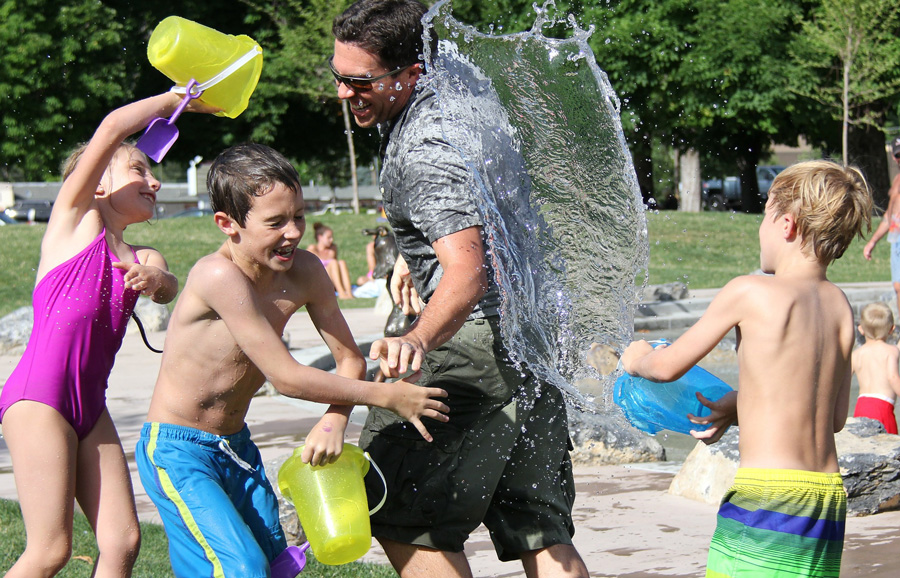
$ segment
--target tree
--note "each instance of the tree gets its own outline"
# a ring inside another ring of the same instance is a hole
[[[316,179],[324,181],[332,187],[342,185],[351,178],[355,163],[348,146],[348,139],[352,138],[354,151],[365,158],[371,158],[377,153],[379,138],[376,131],[348,129],[327,62],[328,57],[333,53],[334,40],[331,31],[332,19],[349,6],[352,0],[289,0],[279,3],[262,0],[243,0],[268,22],[270,27],[266,34],[267,43],[271,48],[268,63],[269,75],[265,83],[259,83],[265,112],[258,109],[247,116],[255,123],[253,139],[270,139],[278,148],[290,151],[308,161],[305,166],[316,169]]]
[[[897,35],[900,24],[900,11],[893,0],[822,0],[821,6],[814,12],[813,17],[802,24],[802,32],[792,47],[791,54],[800,66],[793,89],[796,93],[811,99],[832,110],[835,118],[841,121],[843,163],[849,163],[848,144],[850,125],[881,127],[883,123],[887,100],[900,94],[900,40]]]
[[[588,8],[584,20],[595,22],[597,29],[590,40],[599,66],[605,70],[622,103],[622,125],[631,149],[640,188],[645,200],[660,194],[654,187],[660,179],[654,174],[653,150],[655,146],[663,145],[683,150],[690,148],[690,143],[678,142],[685,136],[678,134],[678,120],[682,113],[682,102],[690,96],[684,93],[685,86],[679,80],[680,62],[697,42],[696,33],[690,26],[696,17],[696,10],[690,1],[621,0],[606,6]]]
[[[772,141],[795,141],[798,133],[792,118],[795,96],[785,91],[786,77],[783,53],[797,27],[790,15],[800,12],[799,0],[698,0],[622,0],[612,3],[609,11],[604,7],[594,9],[593,14],[604,22],[592,44],[600,64],[605,68],[626,109],[622,124],[633,122],[632,143],[664,142],[682,152],[695,148],[707,162],[714,158],[720,165],[739,166],[746,209],[759,210],[755,169]],[[648,157],[646,151],[634,155]]]
[[[3,0],[0,4],[0,94],[5,98],[0,113],[0,178],[7,180],[14,178],[42,180],[55,178],[60,161],[76,143],[87,139],[103,115],[129,95],[134,83],[127,57],[122,50],[126,27],[115,18],[115,11],[101,3],[90,0],[52,1],[29,0]],[[85,118],[96,119],[96,123],[87,128],[80,126]]]

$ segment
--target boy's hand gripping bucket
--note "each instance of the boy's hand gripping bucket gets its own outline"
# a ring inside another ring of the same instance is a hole
[[[302,526],[316,558],[325,565],[336,565],[344,564],[357,560],[367,552],[371,545],[371,529],[369,517],[384,505],[386,494],[373,510],[369,511],[363,478],[372,463],[384,483],[384,476],[368,455],[355,445],[345,443],[340,457],[333,463],[322,466],[311,466],[301,461],[302,446],[294,450],[293,455],[281,467],[278,474],[278,487],[285,499],[295,506]]]
[[[260,77],[262,66],[262,49],[254,40],[245,35],[235,36],[222,33],[192,21],[176,16],[170,16],[161,21],[153,31],[148,44],[148,58],[151,64],[177,84],[173,91],[184,93],[185,87],[191,79],[197,79],[200,101],[223,110],[216,115],[235,118],[246,109]]]

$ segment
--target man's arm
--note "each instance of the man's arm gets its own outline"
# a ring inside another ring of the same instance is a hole
[[[370,354],[371,359],[380,359],[382,372],[389,377],[396,377],[409,370],[418,371],[426,353],[449,340],[461,327],[487,289],[487,276],[485,266],[485,255],[481,237],[481,227],[470,227],[439,239],[432,245],[443,270],[443,275],[434,293],[409,332],[401,337],[381,339],[373,343]]]

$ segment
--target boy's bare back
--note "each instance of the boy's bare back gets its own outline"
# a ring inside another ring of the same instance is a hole
[[[741,467],[792,469],[826,472],[838,472],[837,459],[833,434],[844,426],[848,410],[851,369],[850,360],[854,337],[853,313],[843,292],[825,279],[777,276],[773,277],[744,277],[735,281],[740,288],[731,304],[722,305],[736,308],[742,317],[737,326],[739,339],[737,351],[739,363],[738,422],[740,426]]]
[[[852,358],[853,371],[857,377],[860,395],[874,395],[889,400],[895,400],[900,391],[900,375],[898,375],[898,363],[900,363],[900,349],[893,345],[879,339],[867,339],[865,343],[854,350]]]

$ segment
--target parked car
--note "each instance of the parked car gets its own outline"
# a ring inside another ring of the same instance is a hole
[[[348,203],[330,202],[325,205],[319,210],[314,212],[313,215],[322,215],[330,213],[337,215],[344,213],[352,213],[354,208]]]
[[[702,193],[704,205],[708,210],[742,210],[742,199],[740,178],[736,176],[729,176],[722,179],[707,179],[702,182]],[[763,165],[756,168],[757,181],[761,204],[767,201],[769,189],[776,176],[786,168],[781,165]]]
[[[166,218],[195,217],[210,216],[216,213],[210,208],[202,208],[194,207],[196,208],[191,208],[163,217]]]
[[[13,225],[20,224],[20,222],[9,216],[4,212],[0,212],[0,226]]]
[[[44,200],[21,200],[14,203],[14,205],[6,209],[5,213],[18,221],[23,221],[46,222],[49,220],[52,208],[52,202]]]

